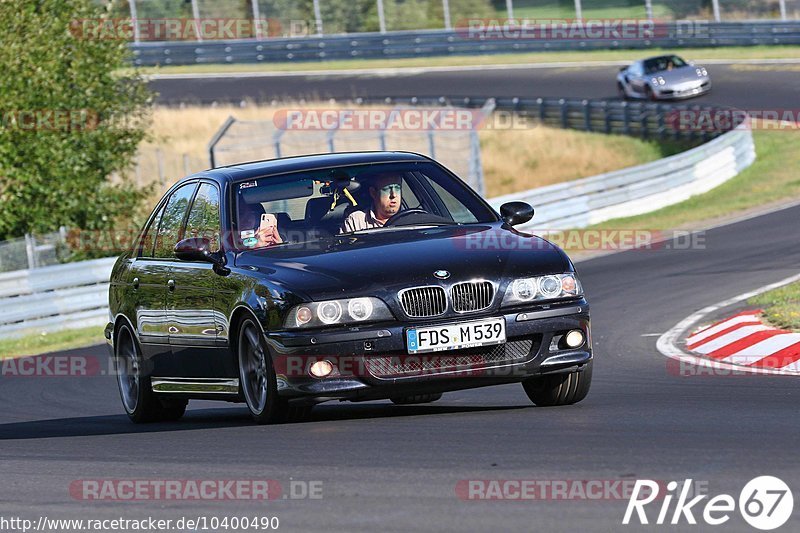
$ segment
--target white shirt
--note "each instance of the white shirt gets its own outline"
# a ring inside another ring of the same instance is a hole
[[[374,212],[371,210],[367,211],[358,210],[351,213],[344,221],[341,229],[341,233],[346,233],[366,229],[383,227],[383,223],[379,222],[376,218]]]

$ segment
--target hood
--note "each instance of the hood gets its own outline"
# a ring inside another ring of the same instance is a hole
[[[302,244],[292,244],[240,253],[236,259],[236,266],[259,272],[271,283],[302,298],[315,300],[368,295],[394,294],[401,288],[424,285],[449,284],[479,278],[492,280],[501,283],[504,278],[529,276],[572,271],[572,266],[566,255],[557,247],[542,238],[521,233],[498,224],[440,227],[421,229],[388,229],[358,236],[343,236]],[[444,269],[451,275],[444,281],[437,279],[433,273]]]
[[[701,67],[689,65],[683,67],[677,68],[670,71],[661,71],[650,76],[652,77],[656,77],[660,76],[664,78],[666,85],[683,83],[693,81],[699,81],[705,78],[697,76],[696,69]]]

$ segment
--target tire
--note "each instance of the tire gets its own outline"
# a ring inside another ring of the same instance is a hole
[[[240,325],[238,334],[237,353],[240,381],[240,391],[254,421],[259,424],[277,423],[287,420],[290,414],[294,414],[286,402],[278,397],[277,390],[277,382],[271,358],[263,340],[261,329],[252,318],[245,318]]]
[[[620,99],[624,101],[628,100],[628,96],[622,83],[618,81],[617,85],[618,93]]]
[[[593,361],[590,361],[582,371],[542,376],[530,378],[522,382],[523,387],[530,400],[536,405],[542,407],[568,405],[579,402],[587,396],[591,385]]]
[[[653,90],[649,85],[645,85],[645,96],[648,101],[657,101],[657,99]]]
[[[162,399],[152,391],[151,378],[143,369],[143,362],[140,349],[128,325],[122,325],[118,331],[114,349],[115,354],[114,359],[117,381],[123,406],[130,420],[135,423],[144,423],[162,421],[174,421],[180,419],[185,412],[188,401],[177,399]]]
[[[430,394],[422,394],[403,397],[394,397],[390,399],[394,404],[398,405],[421,404],[434,402],[442,398],[442,393],[432,393]]]

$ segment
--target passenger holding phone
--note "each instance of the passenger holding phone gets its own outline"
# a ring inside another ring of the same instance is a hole
[[[277,226],[277,219],[275,215],[266,213],[261,215],[260,224],[255,236],[258,240],[257,247],[264,247],[282,243],[283,242],[279,234]]]

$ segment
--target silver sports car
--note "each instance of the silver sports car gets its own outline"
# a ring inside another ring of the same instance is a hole
[[[688,98],[704,94],[711,90],[711,81],[706,68],[692,64],[675,55],[664,55],[641,60],[621,69],[617,75],[617,85],[620,96],[624,99],[631,98],[643,98],[651,100],[660,100]]]

